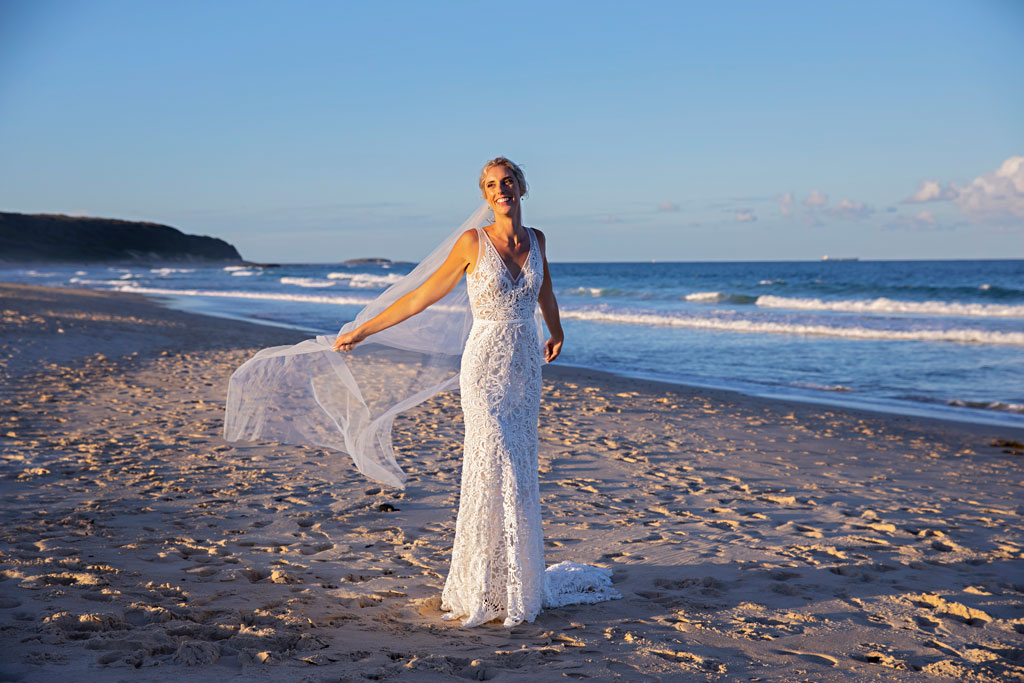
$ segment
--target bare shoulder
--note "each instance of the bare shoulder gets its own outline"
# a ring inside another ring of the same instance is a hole
[[[479,236],[476,229],[468,229],[460,235],[452,249],[450,259],[454,258],[459,264],[460,268],[465,268],[467,272],[472,272],[479,250]]]
[[[479,236],[476,229],[468,229],[461,234],[457,241],[453,250],[465,254],[475,256],[479,241]]]
[[[541,249],[541,251],[546,253],[546,236],[540,229],[536,228],[531,228],[535,234],[539,245]]]

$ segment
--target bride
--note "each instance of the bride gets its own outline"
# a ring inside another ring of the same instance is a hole
[[[440,248],[406,278],[410,279],[427,266],[433,270],[399,297],[394,292],[381,303],[345,327],[331,345],[334,351],[351,352],[360,343],[421,313],[453,292],[464,273],[472,322],[462,352],[458,378],[466,427],[460,498],[450,570],[441,596],[446,619],[460,619],[468,627],[501,618],[507,628],[535,618],[541,608],[618,598],[607,569],[565,561],[545,569],[538,477],[538,419],[541,388],[541,361],[552,362],[560,353],[564,338],[548,266],[544,233],[523,225],[521,205],[528,188],[521,168],[500,156],[484,164],[478,183],[494,222],[461,230],[441,262]],[[390,426],[394,413],[426,398],[428,391],[413,392],[418,400],[402,400],[371,422],[351,410],[356,383],[347,365],[333,365],[330,383],[308,362],[295,372],[295,357],[318,358],[316,343],[297,352],[302,346],[264,350],[236,372],[230,386],[225,434],[230,438],[275,438],[287,442],[330,444],[320,433],[295,436],[294,420],[288,420],[287,433],[266,428],[271,405],[244,406],[244,387],[260,384],[253,379],[281,373],[272,363],[283,358],[294,364],[288,378],[309,373],[307,382],[289,382],[290,395],[308,384],[318,409],[331,415],[335,426],[344,433],[344,445],[361,471],[384,481],[403,476],[390,448]],[[535,314],[538,304],[550,336],[541,346]],[[330,398],[338,377],[348,384],[343,400]],[[410,349],[414,342],[409,339],[391,343],[394,348]],[[361,456],[362,451],[384,452],[376,457]],[[265,353],[264,363],[244,372]],[[390,364],[405,367],[410,363],[395,361]]]

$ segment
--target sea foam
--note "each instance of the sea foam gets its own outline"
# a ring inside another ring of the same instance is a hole
[[[315,278],[301,277],[286,277],[280,277],[280,283],[285,284],[289,284],[309,288],[324,288],[331,287],[335,285],[334,281]]]
[[[326,277],[331,280],[347,280],[347,286],[354,288],[384,288],[401,280],[403,276],[397,273],[391,273],[384,275],[378,275],[367,273],[331,272]]]
[[[561,313],[562,318],[599,322],[715,330],[734,332],[812,336],[868,340],[923,341],[1000,345],[1024,346],[1024,332],[1003,332],[971,329],[907,330],[876,329],[854,326],[837,326],[755,321],[742,319],[726,319],[719,317],[695,317],[642,312],[625,312],[578,309],[564,309]]]
[[[166,267],[159,268],[151,268],[150,272],[159,276],[165,276],[176,273],[185,274],[195,272],[195,269]]]
[[[334,295],[335,296],[289,293],[209,290],[138,287],[123,284],[118,281],[111,282],[119,284],[114,288],[118,291],[149,294],[181,296],[216,297],[246,299],[288,301],[342,305],[364,305],[370,302],[372,298],[344,296]]]
[[[757,297],[745,294],[714,291],[704,291],[700,292],[694,292],[683,297],[684,300],[694,303],[727,303],[743,305],[753,304],[757,299]]]
[[[816,298],[799,298],[762,295],[756,299],[756,306],[768,308],[808,310],[825,310],[841,312],[866,313],[901,313],[965,317],[1024,317],[1024,305],[1011,305],[930,301],[918,302],[880,298],[861,300],[824,300]]]

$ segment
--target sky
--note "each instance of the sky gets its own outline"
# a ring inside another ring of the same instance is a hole
[[[521,164],[530,185],[524,221],[545,231],[551,261],[803,260],[829,256],[869,259],[1024,258],[1024,0],[801,2],[348,2],[0,0],[0,211],[86,215],[158,222],[227,240],[253,261],[332,262],[368,256],[417,261],[474,211],[481,200],[476,178],[484,161],[502,154]]]

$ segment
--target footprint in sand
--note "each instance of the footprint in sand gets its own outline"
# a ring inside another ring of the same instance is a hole
[[[830,667],[836,667],[838,664],[838,660],[831,656],[825,654],[799,651],[793,650],[777,650],[778,654],[788,655],[798,657],[806,662],[823,665]]]
[[[334,548],[334,543],[324,542],[309,545],[305,545],[300,548],[300,554],[307,556],[317,554]]]
[[[660,680],[656,677],[642,673],[640,669],[627,663],[609,659],[606,663],[607,668],[615,675],[625,680],[634,681],[655,681]]]
[[[240,574],[246,578],[252,583],[256,583],[270,577],[270,572],[266,570],[257,568],[253,568],[249,569],[241,570]]]

